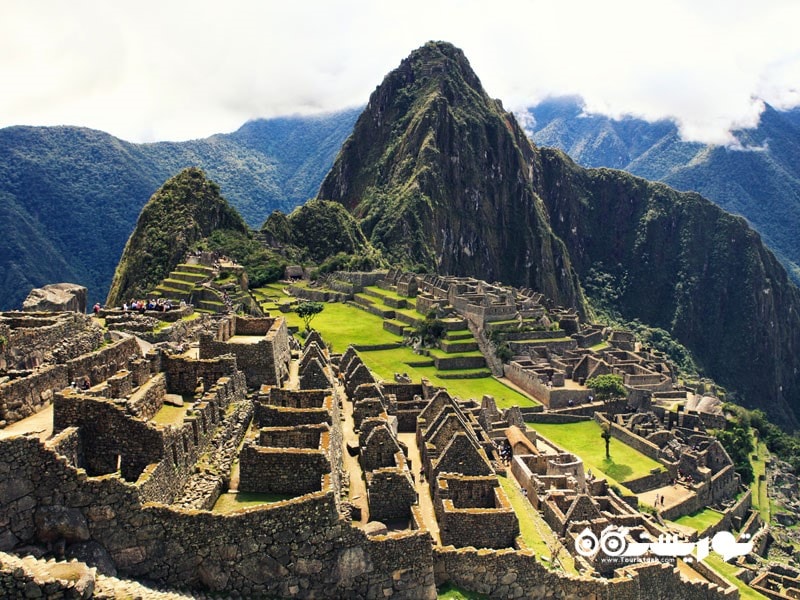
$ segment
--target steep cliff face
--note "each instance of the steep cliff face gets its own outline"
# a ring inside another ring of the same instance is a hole
[[[108,305],[117,305],[132,297],[141,298],[164,278],[184,257],[188,249],[196,242],[211,235],[216,230],[226,230],[246,234],[248,230],[242,218],[221,196],[217,184],[207,179],[203,171],[197,168],[188,168],[166,182],[150,199],[140,213],[135,229],[127,241],[115,273],[107,301]]]
[[[537,190],[547,205],[555,231],[567,245],[575,268],[581,277],[605,282],[613,292],[615,307],[627,319],[635,318],[666,330],[691,350],[705,373],[737,393],[737,398],[749,406],[764,408],[776,421],[794,429],[800,420],[800,291],[789,281],[786,272],[743,218],[732,216],[695,193],[680,193],[666,186],[607,169],[583,169],[558,150],[540,149],[542,175]]]
[[[539,162],[532,146],[512,115],[504,111],[500,103],[488,97],[462,52],[448,43],[432,42],[413,52],[374,92],[319,191],[318,198],[339,201],[358,218],[365,235],[391,260],[451,274],[468,275],[536,288],[562,304],[584,309],[584,299],[565,247],[549,227],[547,210],[532,188]]]

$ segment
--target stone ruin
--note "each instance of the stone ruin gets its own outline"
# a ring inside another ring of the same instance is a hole
[[[164,341],[145,353],[135,337],[122,333],[105,336],[80,315],[1,315],[5,362],[22,371],[5,370],[0,387],[0,408],[8,423],[52,407],[52,426],[46,431],[14,433],[9,427],[0,431],[0,580],[0,593],[10,596],[61,593],[89,597],[94,589],[111,598],[140,578],[199,594],[281,598],[436,598],[436,585],[446,582],[498,598],[514,598],[556,589],[568,597],[640,597],[644,588],[652,598],[723,598],[731,593],[713,584],[688,583],[668,565],[636,565],[602,579],[568,576],[550,569],[520,543],[518,519],[497,476],[502,469],[489,431],[481,422],[521,424],[519,410],[483,416],[476,401],[456,399],[426,383],[378,382],[354,350],[333,356],[320,338],[309,339],[294,358],[285,323],[280,316],[250,319],[233,315],[207,321],[197,347],[178,348]],[[62,560],[75,557],[93,568],[72,567],[81,579],[63,584],[46,583],[42,573],[56,575]],[[568,473],[576,465],[555,459],[549,475],[580,496],[584,482]],[[595,514],[582,499],[569,514],[586,519]],[[255,505],[229,505],[241,496],[261,498]],[[595,498],[592,505],[602,515],[611,509]],[[71,351],[64,339],[83,340]],[[63,341],[50,341],[60,327]],[[526,455],[516,443],[515,460]]]

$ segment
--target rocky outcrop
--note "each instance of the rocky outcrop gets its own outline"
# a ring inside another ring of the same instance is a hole
[[[34,312],[43,312],[66,311],[85,313],[87,306],[87,288],[78,284],[66,283],[56,283],[33,289],[23,303],[23,311]]]
[[[358,218],[366,236],[393,261],[446,274],[463,275],[535,288],[561,304],[584,310],[584,300],[567,251],[549,225],[546,208],[532,187],[536,177],[534,149],[512,115],[504,111],[501,103],[488,97],[462,51],[444,42],[431,42],[415,51],[384,79],[374,92],[321,188],[317,198],[339,201]]]

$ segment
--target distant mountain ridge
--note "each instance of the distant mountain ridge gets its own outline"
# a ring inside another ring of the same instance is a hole
[[[187,167],[198,166],[220,185],[221,192],[253,228],[261,225],[275,208],[287,212],[316,194],[319,185],[361,109],[353,109],[332,114],[303,117],[286,117],[248,122],[235,132],[187,142],[142,144],[129,143],[102,132],[78,127],[12,127],[0,129],[0,309],[18,308],[31,288],[58,281],[70,281],[88,286],[91,302],[105,298],[124,245],[145,202],[168,179]]]
[[[526,130],[537,145],[560,148],[583,166],[621,169],[653,181],[661,181],[679,190],[696,191],[728,211],[745,217],[781,261],[796,284],[800,284],[800,107],[783,112],[766,105],[757,127],[732,132],[739,146],[730,148],[683,141],[674,122],[667,120],[649,122],[633,117],[615,119],[602,115],[585,113],[583,101],[576,96],[549,99],[529,108],[523,119]]]

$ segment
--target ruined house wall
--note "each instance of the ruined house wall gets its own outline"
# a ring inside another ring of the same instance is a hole
[[[258,403],[255,405],[254,422],[258,427],[283,427],[299,425],[309,425],[323,423],[331,424],[332,420],[330,412],[328,408],[293,409],[294,408],[278,407]]]
[[[118,458],[121,459],[122,476],[129,481],[135,481],[148,464],[159,462],[164,455],[164,445],[162,436],[153,426],[141,421],[129,418],[125,411],[124,406],[105,399],[94,398],[70,393],[62,394],[58,393],[54,402],[53,425],[55,432],[68,427],[80,427],[81,437],[91,439],[91,444],[84,444],[84,455],[86,470],[91,474],[104,474],[116,472]]]
[[[568,407],[570,400],[575,404],[581,404],[587,401],[591,391],[553,388],[549,388],[541,381],[538,373],[530,369],[525,369],[513,363],[503,365],[505,376],[511,381],[533,396],[551,409]]]
[[[39,366],[48,355],[52,355],[56,362],[60,363],[96,349],[102,341],[104,335],[100,327],[91,327],[91,316],[72,312],[65,313],[37,313],[33,314],[7,313],[0,313],[0,334],[6,338],[6,342],[0,349],[0,369],[24,369]]]
[[[369,516],[370,520],[379,520],[407,519],[411,517],[411,505],[417,503],[418,497],[408,471],[394,467],[375,470],[367,473],[367,485]]]
[[[93,385],[102,382],[119,370],[125,368],[131,358],[141,358],[141,351],[135,338],[128,336],[103,348],[71,360],[67,362],[70,381],[77,381],[84,377],[88,377]]]
[[[610,421],[600,413],[596,411],[594,418],[602,427],[608,425],[610,428],[610,432],[613,437],[632,447],[655,461],[660,462],[659,458],[660,448],[653,443],[633,433],[626,428]]]
[[[281,388],[272,388],[266,397],[260,396],[260,401],[265,404],[276,406],[295,408],[322,408],[326,397],[330,395],[330,390],[323,389],[311,390],[289,390]]]
[[[384,395],[394,395],[398,402],[410,401],[414,400],[415,395],[422,397],[423,392],[421,384],[407,383],[401,383],[383,382],[381,385]]]
[[[266,335],[275,321],[274,317],[248,317],[234,316],[234,329],[235,335],[258,336],[266,336]]]
[[[243,492],[275,493],[282,494],[300,495],[322,490],[322,477],[331,471],[331,465],[323,449],[273,448],[250,445],[245,445],[240,454],[240,473],[239,490]]]
[[[64,364],[43,367],[32,374],[0,384],[0,419],[9,424],[29,416],[49,405],[53,398],[53,392],[67,388],[72,381],[79,381],[88,376],[93,384],[104,380],[126,365],[129,357],[141,355],[135,338],[127,337],[99,350],[68,361]]]
[[[328,429],[324,426],[308,426],[264,428],[259,431],[258,441],[258,445],[267,447],[300,448],[317,448],[320,443],[320,435]]]
[[[228,354],[236,355],[238,368],[244,372],[247,380],[247,385],[252,388],[256,388],[263,384],[270,385],[280,385],[288,376],[288,364],[291,357],[285,320],[281,318],[272,319],[271,325],[263,340],[253,343],[231,343],[227,341],[219,341],[209,334],[200,334],[200,359],[207,359]],[[263,327],[262,319],[256,319],[256,324],[247,324],[248,319],[241,321],[241,327],[246,330],[250,328],[259,329]]]
[[[0,442],[0,519],[12,525],[2,541],[6,546],[36,542],[37,530],[35,515],[53,510],[66,511],[90,538],[105,547],[123,577],[144,577],[170,586],[252,597],[295,597],[301,592],[321,598],[362,597],[383,599],[388,591],[396,599],[436,598],[430,537],[425,531],[370,537],[339,518],[333,493],[320,492],[289,501],[276,503],[265,509],[249,509],[227,514],[174,510],[158,504],[143,506],[136,488],[114,476],[92,478],[80,473],[32,438],[18,437]],[[66,539],[67,548],[78,539]],[[39,535],[53,533],[39,528]]]

